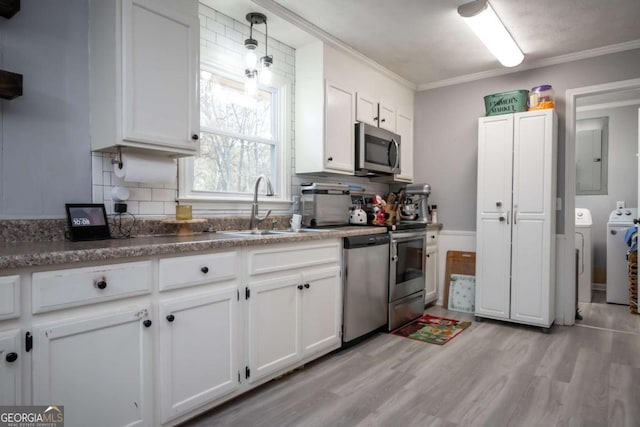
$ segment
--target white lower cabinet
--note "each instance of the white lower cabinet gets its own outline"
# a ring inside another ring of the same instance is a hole
[[[437,292],[438,262],[438,251],[437,247],[431,247],[427,246],[426,251],[426,261],[425,266],[426,270],[425,285],[425,304],[437,300],[438,296]]]
[[[9,329],[11,330],[0,331],[0,406],[9,406],[22,404],[22,363],[23,357],[21,342],[21,331],[18,329]]]
[[[110,312],[96,316],[77,317],[67,321],[58,321],[39,324],[33,327],[33,404],[38,405],[64,405],[66,426],[153,426],[152,361],[151,346],[152,322],[149,318],[149,305],[141,305],[116,312]]]
[[[299,361],[315,354],[331,351],[341,345],[341,302],[340,269],[337,265],[332,267],[308,269],[296,274],[291,274],[249,283],[250,295],[248,300],[249,344],[249,381],[254,382],[294,365]]]
[[[340,334],[342,323],[342,290],[340,278],[340,269],[338,266],[320,268],[302,272],[303,283],[301,308],[301,330],[302,358],[326,350],[331,350],[341,345],[341,338]]]
[[[300,300],[303,287],[301,278],[299,274],[293,274],[264,280],[257,280],[249,284],[248,315],[248,325],[249,337],[248,342],[249,368],[247,375],[250,382],[255,382],[294,363],[300,359]]]
[[[66,426],[163,426],[176,425],[199,413],[341,346],[341,243],[338,238],[318,241],[268,245],[99,266],[80,266],[61,270],[24,272],[17,276],[31,285],[32,298],[23,299],[23,318],[3,321],[0,331],[0,405],[30,404],[41,405],[64,405]],[[26,331],[33,337],[26,352]],[[51,287],[58,291],[52,304]],[[20,313],[19,306],[4,311]]]
[[[218,286],[208,292],[188,296],[162,299],[159,304],[159,363],[160,411],[162,424],[218,398],[239,389],[238,375],[240,359],[238,347],[240,338],[240,323],[237,294],[237,284]]]

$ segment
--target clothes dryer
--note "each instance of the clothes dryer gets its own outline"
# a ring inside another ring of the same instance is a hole
[[[591,231],[593,223],[591,213],[589,209],[579,208],[575,208],[575,246],[578,251],[578,302],[592,302],[592,244]]]
[[[626,208],[622,209],[617,209],[611,212],[607,226],[607,234],[606,247],[607,245],[606,299],[608,303],[624,304],[629,305],[629,290],[627,270],[628,266],[627,261],[627,251],[628,247],[625,241],[625,234],[628,228],[634,226],[633,219],[638,217],[637,208]]]

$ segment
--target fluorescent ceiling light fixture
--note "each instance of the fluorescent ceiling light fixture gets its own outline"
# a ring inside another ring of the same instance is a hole
[[[458,7],[458,13],[470,27],[493,55],[498,59],[500,63],[506,67],[513,67],[519,65],[525,57],[487,0],[476,0]]]

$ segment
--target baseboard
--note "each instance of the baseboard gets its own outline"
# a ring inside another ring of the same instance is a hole
[[[604,283],[592,283],[592,290],[602,291],[606,291],[606,284]]]

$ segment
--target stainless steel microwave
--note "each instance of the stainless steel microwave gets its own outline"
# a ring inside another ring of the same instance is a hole
[[[356,155],[355,174],[363,176],[372,175],[381,175],[398,174],[401,170],[400,146],[401,142],[400,136],[390,131],[363,123],[359,122],[355,124],[356,148]]]

